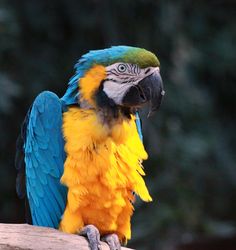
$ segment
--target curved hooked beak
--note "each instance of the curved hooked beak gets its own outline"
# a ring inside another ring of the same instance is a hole
[[[158,70],[155,70],[152,74],[146,77],[140,81],[137,85],[133,86],[129,89],[125,95],[122,100],[122,104],[125,106],[134,107],[138,107],[142,106],[146,103],[149,102],[150,106],[149,105],[149,110],[148,117],[154,113],[156,111],[157,111],[161,104],[162,99],[165,93],[163,89],[163,84],[162,79]]]

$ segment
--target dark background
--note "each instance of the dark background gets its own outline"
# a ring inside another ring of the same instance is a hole
[[[28,108],[38,93],[47,89],[55,92],[60,96],[64,93],[68,80],[73,74],[73,66],[81,55],[91,49],[98,49],[118,45],[130,45],[147,48],[157,54],[161,62],[161,70],[166,92],[166,96],[160,111],[152,118],[147,121],[145,111],[143,115],[143,125],[144,141],[150,157],[145,166],[147,175],[146,180],[154,199],[152,203],[137,202],[132,224],[133,237],[128,246],[146,250],[152,249],[173,250],[179,245],[191,242],[215,242],[214,239],[229,238],[236,233],[236,135],[235,131],[236,125],[235,115],[236,105],[236,1],[218,0],[213,1],[127,0],[116,0],[112,1],[92,0],[85,1],[67,0],[36,1],[32,0],[0,0],[0,7],[0,222],[23,223],[23,202],[18,200],[15,193],[15,175],[14,164],[15,142],[21,123]],[[223,246],[219,249],[230,249]],[[212,248],[200,247],[208,250]]]

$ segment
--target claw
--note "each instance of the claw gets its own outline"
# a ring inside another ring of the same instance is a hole
[[[93,225],[87,225],[80,231],[79,235],[86,236],[88,240],[89,244],[91,250],[101,250],[100,234],[98,229]]]
[[[111,250],[121,250],[121,245],[119,239],[117,235],[113,233],[114,234],[110,234],[103,236],[101,240],[105,242],[109,245],[110,249]]]

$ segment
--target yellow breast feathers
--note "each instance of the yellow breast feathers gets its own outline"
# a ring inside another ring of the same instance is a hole
[[[73,233],[79,232],[84,225],[91,224],[95,225],[102,234],[115,232],[121,240],[125,241],[130,239],[130,219],[133,209],[132,202],[134,199],[132,192],[135,192],[144,201],[152,201],[142,177],[144,173],[142,166],[142,160],[147,158],[147,154],[140,139],[136,128],[135,117],[131,119],[123,118],[117,119],[115,123],[111,126],[102,123],[99,117],[94,110],[84,110],[74,107],[68,110],[64,115],[63,120],[63,131],[65,139],[65,150],[67,154],[67,158],[64,165],[64,173],[60,181],[68,187],[67,206],[60,225],[60,229],[66,232]]]

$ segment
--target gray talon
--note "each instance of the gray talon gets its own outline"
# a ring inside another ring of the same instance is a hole
[[[93,250],[101,250],[100,234],[98,229],[93,225],[87,225],[80,231],[79,235],[86,236],[89,242],[90,249]]]
[[[105,242],[109,245],[110,249],[111,250],[121,250],[121,245],[119,239],[117,235],[113,233],[114,234],[110,234],[103,236],[101,240]]]

